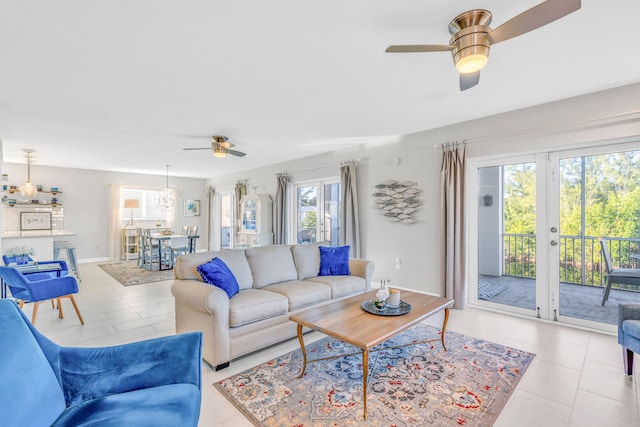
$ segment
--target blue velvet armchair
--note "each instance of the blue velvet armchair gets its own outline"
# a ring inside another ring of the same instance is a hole
[[[58,304],[59,317],[64,318],[61,302],[61,298],[66,298],[70,300],[81,323],[85,324],[73,295],[78,292],[78,287],[76,279],[72,276],[60,277],[51,277],[44,273],[38,273],[26,275],[12,267],[0,266],[0,278],[9,288],[13,297],[19,301],[20,309],[26,303],[33,303],[32,323],[35,324],[40,303],[49,300],[57,300]]]
[[[618,341],[622,347],[624,368],[626,375],[633,375],[633,369],[634,353],[640,354],[640,304],[619,304],[618,329]]]
[[[0,299],[0,306],[0,424],[8,426],[72,426],[76,427],[93,426],[161,426],[197,426],[201,401],[201,333],[194,332],[105,348],[79,348],[58,346],[37,331],[14,302],[8,299]]]

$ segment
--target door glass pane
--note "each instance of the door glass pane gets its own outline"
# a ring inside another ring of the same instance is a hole
[[[296,219],[297,217],[296,229],[297,243],[312,243],[316,242],[318,210],[317,200],[318,196],[318,187],[314,185],[310,186],[301,186],[297,187],[296,196]]]
[[[332,184],[325,184],[323,193],[324,199],[324,211],[323,215],[324,221],[322,226],[323,228],[323,240],[330,242],[331,246],[339,246],[339,240],[340,196],[340,184],[336,183]]]
[[[509,165],[487,167],[478,169],[478,271],[479,275],[478,292],[478,300],[533,310],[536,305],[536,164],[532,162]]]
[[[233,247],[233,238],[234,234],[233,231],[234,227],[233,223],[234,217],[234,196],[231,194],[224,195],[224,194],[220,196],[221,217],[220,218],[220,243],[221,249],[228,249]]]
[[[640,303],[639,285],[612,284],[608,299],[603,304],[606,279],[606,267],[600,243],[601,238],[605,242],[614,268],[639,268],[640,249],[640,164],[640,150],[568,158],[559,160],[560,182],[560,315],[610,324],[617,324],[618,303]]]

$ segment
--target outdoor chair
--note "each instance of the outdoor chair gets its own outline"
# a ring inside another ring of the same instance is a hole
[[[0,338],[0,408],[2,426],[77,426],[197,427],[201,403],[201,367],[202,333],[194,332],[107,347],[64,347],[58,345],[37,331],[13,301],[4,298],[0,302],[0,323],[3,328]]]
[[[13,268],[4,266],[0,266],[0,277],[8,287],[11,292],[12,297],[18,300],[19,308],[23,308],[25,303],[34,303],[31,323],[35,325],[39,306],[41,302],[56,299],[59,312],[59,318],[64,318],[61,302],[61,298],[69,298],[82,325],[84,322],[72,293],[73,294],[78,292],[78,286],[76,278],[72,276],[58,277],[51,278],[47,275],[42,273],[34,274],[26,276],[19,271]]]
[[[620,284],[635,285],[640,286],[640,269],[622,268],[613,268],[606,240],[604,239],[600,239],[600,244],[603,257],[605,261],[606,271],[606,285],[603,296],[602,303],[603,307],[607,301],[610,293],[611,287],[613,283]]]
[[[640,304],[619,304],[618,313],[618,343],[622,346],[624,370],[627,375],[633,375],[633,367],[634,353],[640,354]]]

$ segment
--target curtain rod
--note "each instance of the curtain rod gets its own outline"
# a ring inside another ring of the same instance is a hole
[[[342,166],[351,163],[356,163],[360,161],[361,160],[359,157],[358,159],[354,159],[345,161],[342,161],[338,163],[325,164],[325,165],[317,166],[291,171],[280,172],[276,174],[278,175],[284,175],[304,172],[331,167],[336,166]]]
[[[551,125],[545,125],[534,127],[509,131],[473,138],[463,140],[464,143],[477,143],[490,142],[502,139],[530,136],[538,136],[548,134],[555,134],[566,133],[574,131],[589,130],[602,128],[629,123],[635,123],[640,121],[640,110],[636,109],[582,120],[566,123]],[[433,149],[441,148],[452,142],[438,144],[434,144]]]

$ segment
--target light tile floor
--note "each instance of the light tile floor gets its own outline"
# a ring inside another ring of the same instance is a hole
[[[451,311],[448,329],[461,333],[533,352],[537,355],[496,422],[495,426],[542,426],[546,427],[575,426],[640,426],[640,380],[623,375],[621,351],[614,336],[472,308]],[[105,346],[174,334],[174,304],[170,289],[171,281],[124,287],[105,273],[95,264],[80,264],[83,280],[76,298],[85,322],[84,327],[80,324],[69,301],[63,301],[65,319],[58,319],[55,310],[44,304],[38,312],[37,328],[56,343],[69,346]],[[200,426],[237,427],[252,425],[234,407],[210,385],[215,382],[284,353],[299,348],[296,338],[232,362],[229,368],[215,372],[203,363],[203,394]],[[304,336],[307,342],[321,338],[321,334],[313,332]],[[29,318],[32,310],[28,304],[25,309]]]

